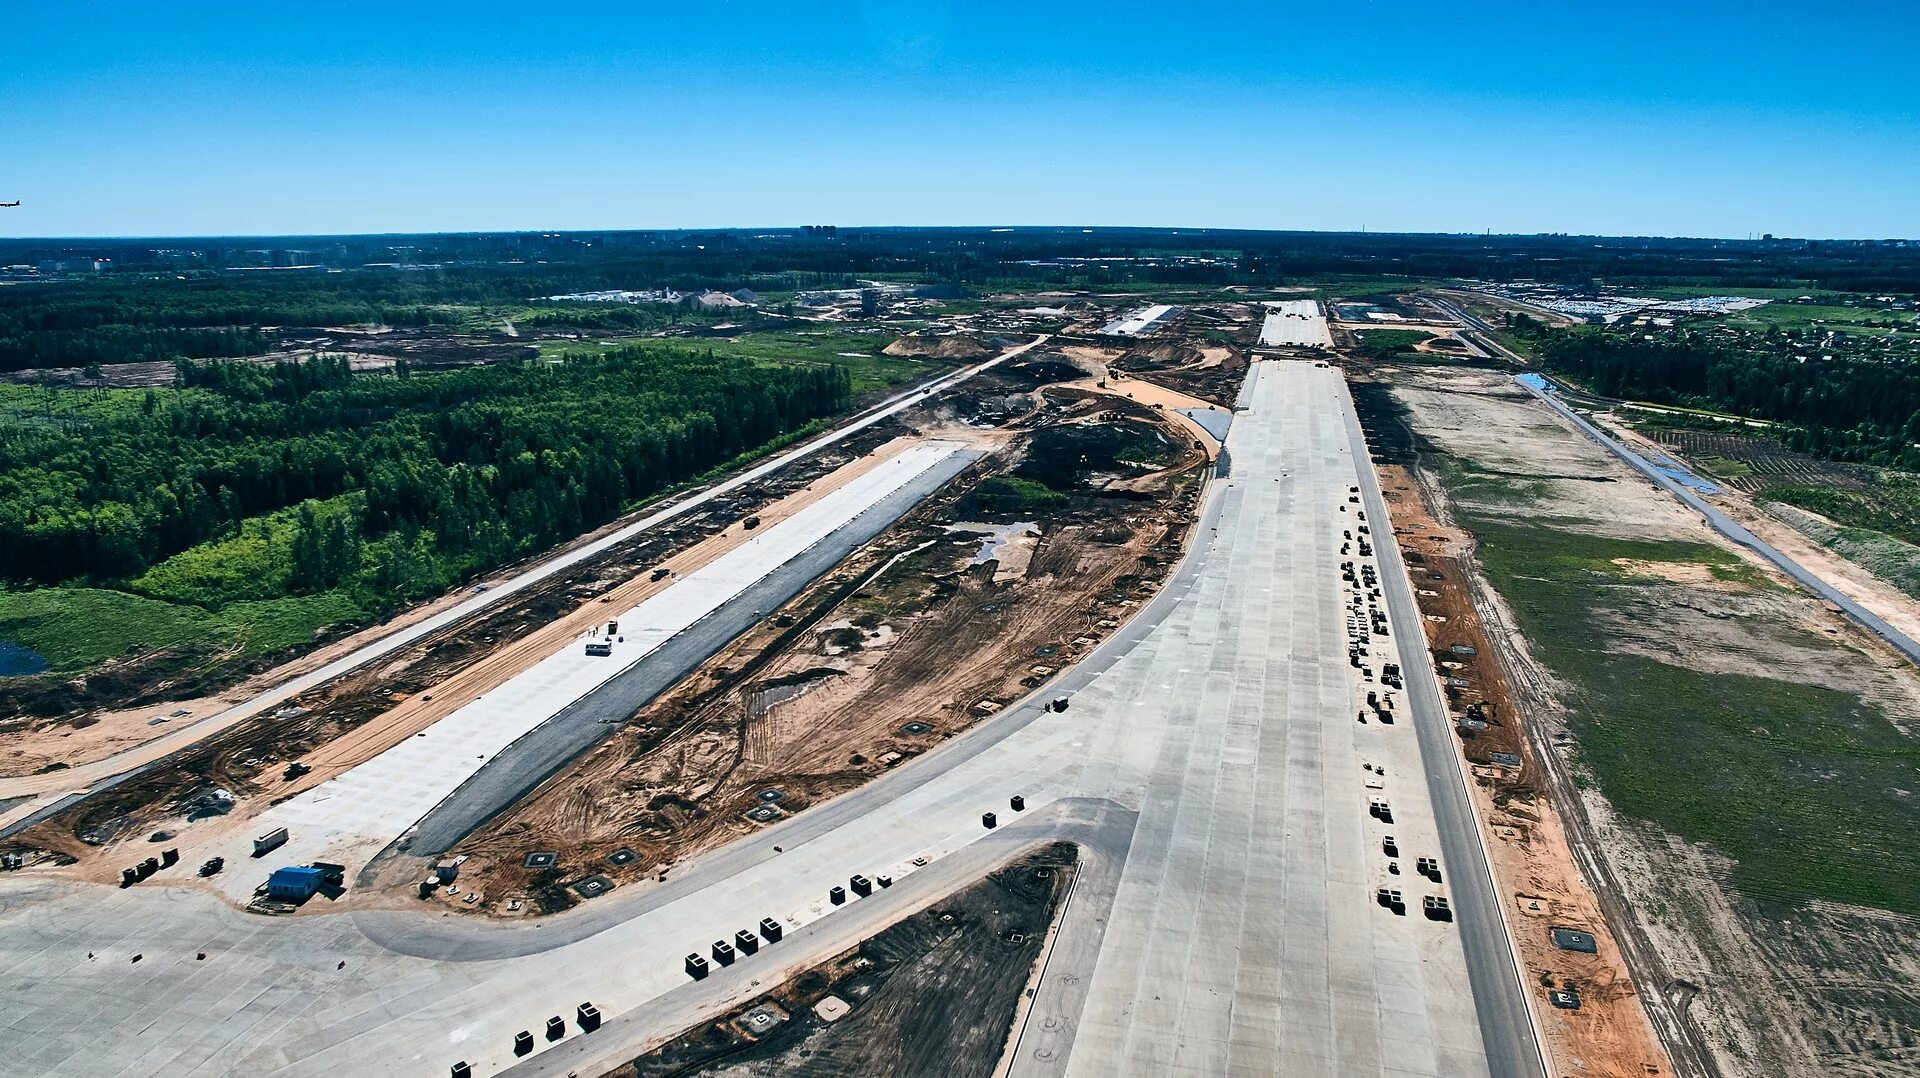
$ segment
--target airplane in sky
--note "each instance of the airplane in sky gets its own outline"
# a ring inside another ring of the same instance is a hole
[[[21,202],[16,200],[11,202],[0,202],[0,208],[17,207],[21,205]]]

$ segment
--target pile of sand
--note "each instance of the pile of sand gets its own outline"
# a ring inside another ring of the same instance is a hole
[[[974,337],[961,334],[948,335],[911,335],[900,337],[883,350],[886,355],[898,357],[927,357],[958,360],[983,358],[993,354],[994,350]]]
[[[1185,340],[1158,340],[1143,343],[1131,350],[1122,358],[1121,363],[1136,367],[1167,365],[1185,365],[1199,362],[1205,357],[1200,348]]]

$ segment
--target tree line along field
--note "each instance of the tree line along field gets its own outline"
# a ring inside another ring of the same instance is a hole
[[[1820,457],[1920,470],[1920,344],[1888,337],[1806,335],[1715,326],[1694,329],[1684,326],[1651,334],[1584,326],[1570,330],[1528,329],[1540,366],[1602,396],[1720,411],[1775,422],[1770,435],[1788,447]]]
[[[345,359],[326,357],[275,365],[223,361],[188,365],[178,388],[96,391],[0,386],[0,551],[0,639],[39,652],[55,671],[82,669],[133,647],[161,648],[202,634],[254,654],[307,642],[321,625],[363,622],[611,520],[633,504],[842,412],[854,399],[849,373],[839,366],[759,363],[659,345],[622,347],[557,364],[523,363],[433,373],[350,374]]]

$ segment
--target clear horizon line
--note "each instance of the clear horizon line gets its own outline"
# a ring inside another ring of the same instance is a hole
[[[1481,231],[1256,228],[1236,226],[1188,225],[1122,225],[989,223],[961,225],[882,224],[841,224],[822,222],[845,231],[991,231],[997,229],[1028,231],[1061,230],[1178,233],[1243,233],[1259,235],[1344,236],[1469,237],[1515,239],[1544,238],[1762,243],[1766,242],[1913,243],[1914,238],[1897,236],[1803,236],[1773,235],[1771,240],[1760,238],[1765,235],[1725,236],[1677,234],[1540,231],[1521,232]],[[260,240],[294,238],[333,239],[419,236],[424,237],[541,235],[551,236],[667,233],[799,231],[804,224],[721,225],[593,228],[530,228],[398,230],[327,232],[191,233],[176,232],[0,236],[0,243],[192,240]]]

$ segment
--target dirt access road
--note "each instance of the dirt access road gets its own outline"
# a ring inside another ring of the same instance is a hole
[[[1076,346],[1063,349],[1063,354],[1077,366],[1089,372],[1088,378],[1063,384],[1068,387],[1134,401],[1165,413],[1169,421],[1190,435],[1211,461],[1217,459],[1223,440],[1180,409],[1195,409],[1216,412],[1230,419],[1231,412],[1208,401],[1111,368],[1107,362],[1118,354],[1114,350]],[[1200,361],[1206,366],[1218,366],[1226,357],[1219,357],[1210,362]]]
[[[0,804],[27,797],[0,816],[0,835],[8,834],[28,820],[45,814],[73,793],[95,789],[289,701],[340,676],[363,667],[605,551],[841,441],[1026,352],[1050,339],[1044,334],[988,360],[942,376],[922,386],[900,393],[828,432],[719,483],[689,495],[598,537],[575,545],[523,571],[373,639],[339,657],[280,682],[220,712],[182,727],[155,727],[154,739],[53,772],[0,779]],[[85,741],[69,749],[84,757]]]

